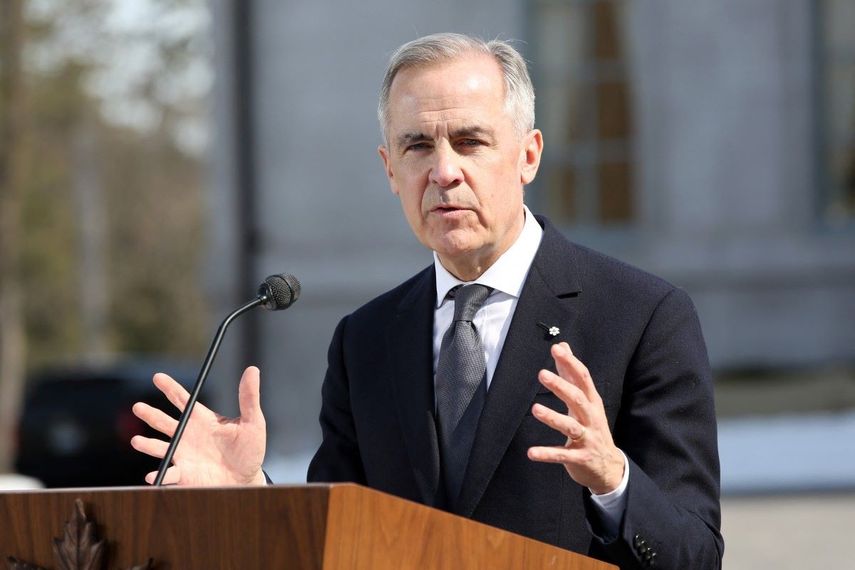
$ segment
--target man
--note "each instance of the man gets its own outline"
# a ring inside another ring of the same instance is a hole
[[[323,441],[309,468],[309,481],[353,481],[618,564],[623,568],[719,568],[723,549],[720,533],[716,431],[710,373],[697,316],[686,294],[663,281],[565,240],[545,219],[535,219],[523,203],[523,189],[536,175],[543,147],[542,133],[534,128],[534,95],[524,61],[509,44],[441,33],[406,44],[391,57],[378,108],[385,141],[379,150],[391,186],[417,238],[434,252],[434,265],[341,320],[330,346],[321,415]],[[240,384],[240,419],[224,420],[202,406],[195,413],[166,479],[174,484],[263,483],[264,421],[259,408],[258,369],[248,368]],[[171,436],[176,422],[163,413],[138,403],[134,412],[159,431]],[[182,409],[187,394],[164,374],[154,380],[175,405]],[[138,437],[132,441],[137,449],[162,458],[167,443]]]

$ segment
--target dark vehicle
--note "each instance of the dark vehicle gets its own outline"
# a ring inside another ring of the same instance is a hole
[[[133,415],[130,409],[134,402],[143,401],[165,410],[174,409],[150,381],[154,372],[165,371],[187,386],[195,380],[196,371],[185,364],[135,360],[99,366],[85,365],[50,370],[37,375],[29,383],[18,431],[18,450],[15,468],[19,473],[40,479],[46,487],[78,487],[144,485],[144,474],[157,469],[159,461],[133,450],[129,442],[134,434],[154,436],[155,432]]]

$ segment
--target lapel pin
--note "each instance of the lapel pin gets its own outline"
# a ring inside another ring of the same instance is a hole
[[[560,333],[560,329],[556,326],[549,326],[541,322],[537,322],[537,326],[541,328],[551,337],[557,337]]]

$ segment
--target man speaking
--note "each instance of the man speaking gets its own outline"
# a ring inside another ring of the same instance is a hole
[[[533,216],[524,204],[524,187],[536,177],[544,141],[534,124],[534,93],[524,60],[508,43],[440,33],[405,44],[392,56],[381,88],[379,115],[384,141],[379,151],[392,190],[417,238],[435,254],[433,265],[344,318],[336,328],[329,351],[320,419],[324,439],[308,470],[309,482],[352,481],[630,568],[719,569],[724,545],[720,534],[719,473],[711,374],[697,316],[688,295],[665,281],[567,241],[546,219]],[[258,369],[249,367],[240,382],[240,418],[225,419],[198,405],[165,480],[176,485],[264,483],[265,424],[260,405]],[[133,411],[155,429],[171,437],[177,423],[162,411],[137,403]],[[187,393],[169,377],[158,373],[154,383],[181,409]],[[166,442],[135,436],[134,448],[162,458]]]

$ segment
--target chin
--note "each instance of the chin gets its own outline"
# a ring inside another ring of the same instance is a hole
[[[446,235],[441,238],[432,241],[432,245],[429,246],[441,256],[447,256],[453,258],[457,258],[471,254],[480,250],[483,245],[482,241],[477,239],[473,236]]]

